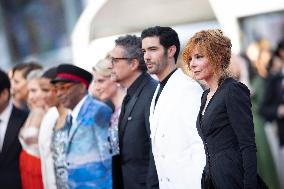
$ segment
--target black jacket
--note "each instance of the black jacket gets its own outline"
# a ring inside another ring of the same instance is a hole
[[[281,146],[284,146],[284,118],[278,116],[277,110],[280,105],[284,105],[284,91],[283,76],[282,74],[279,74],[275,75],[271,75],[267,78],[264,92],[263,101],[260,107],[260,114],[268,121],[275,121],[277,122],[278,130],[278,134]]]
[[[132,85],[128,88],[126,97],[128,102],[127,102],[125,107],[125,102],[123,103],[119,120],[119,142],[121,161],[122,174],[123,178],[124,189],[150,189],[158,188],[158,179],[151,148],[149,118],[150,104],[157,85],[157,82],[148,74],[144,73],[137,78]]]
[[[2,151],[0,154],[0,187],[2,188],[13,189],[20,189],[21,187],[21,183],[19,167],[19,156],[22,148],[21,147],[18,137],[19,131],[22,126],[24,123],[28,115],[28,113],[22,110],[20,110],[15,107],[13,107],[11,115],[8,124],[4,140]]]
[[[209,103],[203,116],[201,114],[206,102],[207,97],[209,90],[207,90],[203,93],[200,111],[197,121],[197,129],[204,143],[207,159],[207,163],[205,169],[206,174],[209,174],[213,182],[214,188],[223,189],[231,189],[256,188],[257,184],[257,169],[256,150],[253,120],[251,109],[250,94],[248,89],[245,85],[231,78],[227,78],[214,94]]]

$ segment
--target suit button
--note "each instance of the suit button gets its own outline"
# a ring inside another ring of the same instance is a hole
[[[162,138],[166,137],[165,136],[165,134],[162,134]]]
[[[170,182],[170,179],[168,178],[165,179],[169,182]]]
[[[164,160],[165,156],[165,155],[161,155],[161,156]]]
[[[162,178],[158,180],[160,180],[161,183],[163,180]]]

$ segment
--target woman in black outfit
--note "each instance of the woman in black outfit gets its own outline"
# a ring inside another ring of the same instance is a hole
[[[200,111],[197,121],[197,128],[200,136],[203,140],[207,158],[207,162],[204,171],[202,179],[202,188],[219,189],[241,189],[258,188],[257,183],[257,167],[255,137],[253,122],[253,118],[251,110],[250,93],[249,89],[243,84],[237,81],[231,77],[227,70],[231,56],[231,43],[230,39],[223,35],[222,30],[207,30],[198,32],[190,39],[183,53],[183,59],[188,65],[197,80],[204,80],[208,88],[202,95]]]

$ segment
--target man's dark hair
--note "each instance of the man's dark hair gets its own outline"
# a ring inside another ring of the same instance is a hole
[[[141,38],[134,35],[125,35],[127,36],[122,36],[115,40],[115,44],[116,46],[120,46],[124,48],[124,56],[127,58],[134,58],[138,60],[139,61],[139,65],[138,69],[144,72],[147,70],[144,60],[142,49],[142,43]]]
[[[146,29],[142,31],[141,36],[142,40],[147,37],[159,37],[160,43],[165,49],[166,50],[173,45],[177,46],[176,47],[176,52],[174,56],[175,60],[175,62],[177,61],[180,50],[180,43],[178,35],[176,31],[169,27],[154,26],[156,27],[151,27]]]
[[[10,81],[8,75],[4,71],[0,69],[0,93],[2,93],[6,88],[8,91],[10,95],[10,90],[11,86]]]
[[[280,55],[280,50],[284,50],[284,38],[278,42],[277,46],[275,52],[276,50],[276,55],[281,58],[282,58]]]
[[[26,80],[28,74],[33,70],[40,69],[42,69],[42,67],[39,63],[35,62],[30,62],[26,63],[22,63],[18,64],[17,65],[13,67],[12,72],[14,76],[15,71],[22,71],[23,76]]]

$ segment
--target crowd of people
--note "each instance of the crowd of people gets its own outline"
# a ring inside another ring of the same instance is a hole
[[[182,53],[182,59],[192,76],[190,76],[177,66],[178,57],[180,53],[180,42],[177,32],[169,27],[154,26],[143,30],[140,37],[133,35],[126,35],[118,37],[112,50],[101,60],[94,65],[92,73],[71,63],[45,69],[37,62],[18,64],[8,73],[0,70],[0,187],[7,189],[75,189],[79,188],[108,189],[215,189],[245,189],[268,188],[258,172],[257,149],[261,146],[256,145],[254,119],[251,98],[250,87],[238,81],[230,67],[232,42],[219,29],[203,30],[196,33],[191,37]],[[283,96],[282,68],[284,64],[284,46],[281,42],[270,64],[268,81],[275,84],[269,84],[259,113],[271,121],[278,120],[280,143],[283,147],[283,134],[281,125],[284,117]],[[276,60],[282,61],[282,67],[275,63]],[[274,89],[279,98],[275,99]]]

